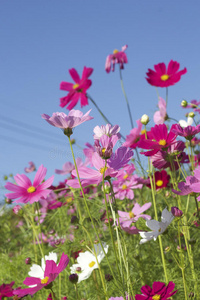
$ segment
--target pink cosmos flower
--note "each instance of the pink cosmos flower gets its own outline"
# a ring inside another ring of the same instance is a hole
[[[90,164],[92,168],[93,165],[92,162],[92,157],[93,155],[96,151],[94,147],[95,146],[93,146],[89,143],[87,143],[85,144],[87,148],[84,148],[83,151],[86,158],[86,164]]]
[[[35,164],[31,161],[30,163],[29,161],[29,167],[24,168],[24,170],[26,173],[30,173],[36,170]]]
[[[133,128],[130,132],[130,133],[127,137],[126,135],[126,140],[124,144],[123,145],[123,146],[135,149],[137,146],[140,139],[141,135],[140,135],[142,127],[142,124],[140,120],[137,120],[136,122],[138,126],[137,128]]]
[[[111,66],[112,66],[112,70],[113,72],[115,68],[115,64],[120,64],[120,69],[124,69],[124,63],[128,63],[128,61],[126,53],[124,52],[127,48],[128,46],[126,45],[124,46],[123,46],[121,51],[118,51],[116,48],[113,52],[113,54],[108,55],[106,59],[105,68],[105,69],[108,74],[111,70]]]
[[[5,296],[6,297],[10,297],[14,296],[12,286],[14,285],[15,281],[13,281],[9,284],[5,284],[3,283],[0,287],[0,300],[3,300]]]
[[[70,162],[66,162],[63,166],[62,168],[63,168],[62,170],[56,169],[55,168],[55,173],[58,174],[63,175],[70,174],[71,176],[71,173],[75,168],[74,164]],[[76,160],[76,163],[78,167],[82,166],[83,164],[82,159],[78,157]]]
[[[101,136],[100,139],[96,139],[94,145],[95,148],[97,152],[102,158],[106,159],[110,158],[113,152],[113,148],[118,140],[118,136],[117,135],[113,135],[110,137],[104,134],[104,135]]]
[[[167,151],[163,151],[161,150],[152,156],[151,155],[151,160],[154,167],[158,169],[166,169],[168,166],[171,170],[174,167],[176,170],[179,169],[179,164],[182,163],[188,163],[189,161],[188,155],[184,152],[183,151],[185,148],[185,143],[181,141],[177,141],[168,147]],[[177,160],[178,158],[179,163],[178,165]]]
[[[143,149],[152,149],[152,150],[145,152],[140,153],[143,154],[146,156],[151,156],[155,154],[160,150],[166,150],[175,140],[177,136],[173,131],[175,125],[172,125],[172,126],[169,133],[168,132],[167,126],[164,124],[158,124],[160,125],[156,125],[153,127],[151,129],[147,134],[148,139],[143,139],[138,142],[138,147],[142,148]]]
[[[118,140],[121,136],[119,132],[120,131],[120,127],[117,125],[112,126],[111,124],[107,124],[105,125],[100,126],[102,127],[97,126],[93,129],[94,135],[94,139],[98,139],[98,140],[104,135],[108,135],[106,136],[110,137],[114,135],[118,135]]]
[[[132,210],[129,212],[118,211],[119,217],[119,221],[121,226],[130,227],[132,223],[137,221],[140,217],[145,219],[146,220],[150,220],[151,218],[151,216],[144,214],[142,214],[143,212],[151,207],[152,203],[151,202],[147,202],[149,203],[146,203],[142,206],[141,206],[137,203],[136,202]]]
[[[188,126],[184,128],[179,125],[181,124],[175,124],[172,131],[177,135],[184,137],[188,140],[191,140],[196,134],[200,132],[200,125],[194,126]]]
[[[52,113],[54,114],[50,117],[49,115],[43,114],[42,117],[44,119],[51,125],[65,130],[67,129],[71,129],[81,124],[86,121],[93,119],[93,117],[89,116],[90,110],[84,115],[82,114],[84,113],[78,110],[74,110],[72,109],[67,116],[64,112],[60,112]]]
[[[49,194],[52,191],[47,189],[51,186],[52,182],[53,184],[54,176],[52,176],[44,182],[42,183],[45,177],[47,170],[43,165],[41,165],[38,170],[35,176],[33,183],[30,180],[26,175],[22,174],[17,174],[14,178],[17,184],[10,183],[10,182],[6,183],[5,188],[8,190],[12,191],[12,193],[5,194],[7,195],[5,196],[11,199],[15,199],[20,198],[14,202],[18,203],[22,203],[26,204],[26,203],[30,202],[30,204],[37,202],[42,198],[46,198]]]
[[[132,176],[127,179],[129,180],[119,180],[113,181],[113,188],[115,195],[115,197],[121,200],[124,200],[125,198],[130,199],[134,199],[134,193],[133,189],[141,189],[143,185],[139,183],[138,182],[138,176],[136,175],[132,175]],[[118,178],[118,175],[117,176]]]
[[[88,105],[88,101],[86,92],[89,87],[91,86],[92,82],[92,81],[88,79],[94,70],[91,68],[84,67],[81,79],[77,72],[74,68],[70,69],[69,72],[72,78],[75,82],[75,84],[67,82],[61,82],[60,87],[61,90],[64,90],[69,92],[67,96],[60,98],[60,105],[61,107],[65,107],[70,101],[71,103],[66,108],[70,110],[74,108],[80,98],[81,107]]]
[[[166,287],[165,284],[166,283],[158,282],[154,282],[152,288],[150,286],[146,285],[141,288],[142,295],[136,294],[135,297],[136,300],[158,300],[156,299],[163,300],[168,300],[178,291],[173,291],[175,287],[175,285],[171,280]]]
[[[29,273],[28,274],[32,277],[27,277],[24,281],[23,283],[28,286],[30,287],[28,288],[13,291],[14,295],[16,295],[20,297],[23,297],[27,295],[34,295],[35,293],[43,288],[48,288],[48,285],[55,280],[58,276],[67,266],[69,262],[69,260],[68,256],[63,253],[61,257],[60,261],[58,265],[56,264],[57,260],[57,254],[52,252],[48,254],[50,255],[49,256],[45,256],[46,262],[42,258],[42,264],[41,266],[34,264],[33,264]]]
[[[164,63],[160,63],[154,66],[155,71],[150,69],[149,68],[147,74],[146,72],[147,77],[146,79],[148,82],[150,84],[157,87],[168,87],[175,84],[176,83],[181,79],[181,76],[187,72],[187,69],[185,67],[183,70],[179,71],[178,72],[180,65],[178,62],[171,60],[169,63],[167,69],[166,66]]]
[[[155,124],[160,125],[158,124],[163,124],[167,118],[166,105],[166,103],[164,99],[160,97],[159,97],[160,99],[158,105],[159,111],[156,111],[153,118],[155,123]]]

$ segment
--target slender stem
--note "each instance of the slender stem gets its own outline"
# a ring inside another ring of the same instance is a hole
[[[168,98],[168,87],[166,87],[166,106],[167,108]]]
[[[131,127],[134,128],[134,126],[131,112],[129,103],[124,87],[122,75],[122,72],[119,66],[120,78],[120,80],[122,91],[124,95],[126,102],[128,111],[131,124]]]

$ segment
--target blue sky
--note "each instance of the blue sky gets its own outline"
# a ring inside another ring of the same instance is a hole
[[[195,99],[199,100],[200,66],[200,20],[199,16],[200,4],[198,0],[189,1],[125,0],[103,0],[99,1],[89,0],[62,0],[58,1],[48,0],[8,0],[0,3],[0,37],[1,41],[0,54],[1,59],[0,80],[0,130],[1,142],[0,161],[1,167],[0,171],[1,185],[5,184],[2,179],[5,174],[14,173],[23,173],[29,161],[34,161],[38,168],[42,163],[48,170],[47,177],[51,176],[56,168],[60,169],[65,162],[71,160],[71,156],[68,143],[60,130],[51,126],[41,118],[41,113],[51,114],[57,111],[69,112],[64,108],[59,108],[59,98],[68,94],[58,89],[61,81],[72,81],[67,69],[74,68],[81,74],[84,66],[95,68],[91,78],[93,83],[89,91],[90,94],[111,122],[120,125],[121,131],[124,136],[129,134],[131,128],[125,103],[121,89],[118,69],[113,73],[107,74],[104,69],[106,56],[126,44],[128,45],[127,53],[128,63],[123,71],[124,83],[135,123],[145,112],[152,118],[156,109],[157,99],[155,88],[149,85],[145,79],[145,73],[156,64],[160,62],[168,63],[171,59],[178,61],[182,69],[186,66],[188,71],[176,85],[169,88],[169,94],[168,115],[177,119],[183,119],[186,111],[179,106],[182,99],[190,100]],[[82,109],[84,113],[92,108],[93,120],[85,123],[75,129],[73,137],[82,148],[86,142],[93,143],[93,128],[97,125],[101,125],[105,123],[92,103]],[[74,147],[77,156],[83,156],[80,148]],[[165,98],[165,89],[159,89],[159,94]],[[56,175],[55,183],[61,181],[64,177]],[[80,103],[75,107],[80,110]]]

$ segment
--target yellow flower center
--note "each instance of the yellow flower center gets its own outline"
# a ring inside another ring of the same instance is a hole
[[[166,144],[166,140],[163,139],[159,141],[159,145],[165,146]]]
[[[28,193],[32,193],[36,191],[36,188],[34,186],[30,186],[27,190]]]
[[[132,218],[136,217],[135,216],[133,212],[131,210],[129,213],[129,217]]]
[[[169,79],[169,75],[165,74],[161,76],[161,80],[163,81],[167,81]]]
[[[49,277],[47,276],[43,279],[41,279],[41,284],[46,284],[48,281]]]
[[[161,232],[161,228],[157,231],[160,232]]]
[[[95,264],[95,262],[93,261],[89,263],[89,267],[92,268]]]
[[[119,52],[116,48],[113,52],[113,54],[117,54]]]
[[[107,170],[107,166],[106,168],[104,167],[100,169],[100,173],[102,174]]]
[[[102,151],[103,155],[105,153],[106,149],[107,148],[103,148]]]
[[[79,87],[79,84],[74,84],[73,87],[73,89],[75,89]]]
[[[155,300],[160,300],[161,298],[161,296],[157,294],[153,296],[152,299]]]
[[[122,186],[122,190],[123,190],[127,189],[127,185],[123,184]]]
[[[123,179],[127,179],[128,178],[128,174],[125,174],[123,177]]]
[[[68,197],[66,200],[67,203],[71,203],[73,201],[72,197]]]
[[[146,132],[146,130],[144,128],[142,131],[141,129],[141,134],[145,134]]]
[[[163,185],[163,181],[162,180],[158,180],[156,183],[157,186],[159,187]]]

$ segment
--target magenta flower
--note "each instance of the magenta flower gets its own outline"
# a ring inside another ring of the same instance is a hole
[[[160,99],[158,105],[159,111],[157,111],[155,112],[153,117],[155,124],[159,125],[160,124],[164,124],[165,120],[167,119],[166,104],[165,100],[163,98],[159,97]]]
[[[30,163],[29,161],[29,167],[24,168],[24,170],[26,173],[30,173],[36,170],[35,164],[31,161]]]
[[[168,166],[171,170],[174,167],[176,170],[179,169],[180,163],[187,163],[189,162],[188,155],[183,151],[185,148],[185,143],[181,141],[176,141],[168,147],[167,151],[160,150],[157,153],[152,156],[151,155],[151,160],[154,167],[158,169],[166,169]],[[177,160],[178,158],[179,163],[178,165]]]
[[[150,84],[157,87],[168,87],[175,84],[176,83],[181,79],[181,76],[187,72],[187,69],[185,67],[183,70],[179,71],[178,72],[180,65],[178,62],[171,60],[169,63],[167,69],[166,66],[164,63],[160,63],[154,66],[155,71],[150,69],[149,68],[147,74],[146,72],[147,77],[146,79],[148,82]]]
[[[142,295],[136,294],[135,297],[136,300],[168,300],[178,291],[173,291],[175,287],[175,285],[171,280],[166,287],[165,284],[166,283],[158,282],[154,282],[152,288],[150,286],[146,285],[141,288]]]
[[[156,190],[167,187],[169,183],[170,177],[165,170],[161,170],[163,171],[157,171],[154,173],[155,185]],[[151,185],[149,184],[146,185],[150,188],[151,188]]]
[[[177,207],[173,206],[175,207],[171,207],[171,213],[172,213],[174,217],[181,217],[183,214],[182,210],[181,210]]]
[[[147,202],[149,203],[146,203],[142,206],[141,206],[137,203],[136,202],[132,210],[129,212],[118,211],[119,217],[119,221],[121,226],[130,227],[132,223],[137,221],[140,217],[145,219],[146,220],[150,220],[151,218],[151,216],[144,214],[142,214],[143,212],[151,207],[152,203],[151,202]]]
[[[15,281],[13,281],[9,284],[5,284],[3,283],[0,287],[0,300],[4,299],[4,297],[10,297],[14,296],[12,286],[14,285]]]
[[[200,125],[194,126],[188,126],[184,128],[179,125],[181,124],[175,124],[172,130],[175,134],[186,138],[187,140],[191,140],[194,136],[195,135],[200,132]]]
[[[160,150],[166,150],[175,140],[177,136],[173,131],[175,125],[172,125],[172,126],[169,133],[168,132],[167,126],[164,124],[158,124],[160,125],[156,125],[153,127],[151,129],[147,134],[148,139],[143,139],[138,142],[138,147],[139,147],[143,149],[152,149],[151,151],[141,153],[144,154],[146,156],[151,156],[155,154]]]
[[[69,72],[72,78],[75,82],[75,84],[67,82],[61,82],[60,87],[61,90],[64,90],[69,92],[67,96],[60,98],[60,105],[61,107],[65,107],[70,101],[71,103],[66,108],[70,110],[74,108],[80,98],[81,107],[88,105],[88,100],[86,92],[89,87],[91,86],[92,82],[92,81],[88,79],[94,70],[91,68],[84,67],[81,79],[77,72],[74,68],[70,69]]]
[[[135,149],[137,146],[140,139],[141,135],[140,135],[142,127],[142,124],[140,120],[137,120],[136,122],[138,126],[138,128],[134,128],[131,130],[129,135],[127,137],[126,135],[126,140],[124,144],[123,145],[123,146]]]
[[[48,116],[50,115],[43,114],[42,117],[44,119],[51,125],[62,129],[64,130],[71,129],[81,124],[86,121],[93,119],[93,117],[89,116],[90,110],[84,115],[82,114],[84,113],[78,110],[71,110],[68,115],[62,112],[58,113],[60,112],[53,113],[52,117]]]
[[[20,198],[14,202],[18,203],[22,203],[26,204],[26,203],[30,202],[30,204],[37,202],[42,198],[46,198],[49,194],[52,191],[47,189],[51,186],[53,182],[54,176],[52,176],[44,182],[42,183],[45,177],[47,170],[43,165],[41,165],[38,170],[35,176],[33,183],[30,180],[26,175],[22,174],[17,174],[14,178],[17,184],[10,183],[10,182],[6,183],[5,188],[8,190],[12,191],[12,193],[5,194],[7,195],[5,196],[11,199],[15,199]]]
[[[128,46],[126,45],[124,46],[123,46],[121,51],[119,51],[115,49],[113,52],[113,54],[108,55],[106,59],[105,68],[105,69],[108,74],[111,70],[111,66],[112,66],[112,70],[113,72],[115,68],[115,64],[120,64],[120,69],[124,69],[124,63],[128,63],[128,61],[126,53],[124,51],[126,50]]]
[[[28,277],[22,282],[30,288],[15,290],[12,292],[19,297],[23,297],[27,295],[34,295],[35,293],[43,288],[48,288],[49,284],[55,280],[58,276],[67,266],[69,262],[69,260],[68,256],[63,253],[61,257],[60,261],[58,265],[56,264],[57,260],[57,254],[52,252],[48,254],[50,255],[49,256],[45,256],[46,263],[43,258],[42,260],[42,264],[41,266],[34,264],[33,264],[29,273],[28,274],[32,277]]]

